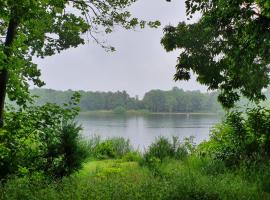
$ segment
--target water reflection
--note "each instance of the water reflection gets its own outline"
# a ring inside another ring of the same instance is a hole
[[[205,139],[207,139],[209,135],[209,129],[214,125],[220,121],[221,117],[216,115],[160,115],[138,116],[115,116],[112,115],[108,116],[96,116],[98,117],[80,116],[78,119],[80,124],[82,124],[84,129],[83,134],[86,138],[93,135],[99,135],[103,138],[112,137],[122,137],[130,139],[131,144],[136,148],[143,149],[145,148],[154,141],[156,137],[161,136],[170,137],[177,136],[181,139],[185,138],[183,137],[195,136],[195,142],[198,143]]]

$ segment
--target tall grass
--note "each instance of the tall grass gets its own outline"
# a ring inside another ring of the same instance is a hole
[[[131,147],[130,141],[121,137],[115,137],[102,140],[99,136],[94,136],[92,137],[87,139],[87,144],[90,154],[93,159],[102,159],[117,158],[121,158],[127,154],[134,151],[132,145]]]
[[[80,176],[75,176],[64,179],[60,182],[49,183],[39,177],[26,178],[20,178],[11,180],[2,187],[1,195],[0,199],[6,200],[25,199],[31,200],[38,199],[71,199],[96,199],[105,200],[109,199],[122,200],[154,200],[171,200],[175,199],[184,200],[232,200],[249,200],[269,199],[268,194],[261,191],[257,184],[249,182],[238,175],[229,171],[214,175],[207,174],[203,171],[203,167],[207,161],[203,161],[195,157],[190,157],[184,161],[172,160],[166,160],[169,161],[160,165],[162,176],[155,176],[148,168],[142,167],[135,163],[122,163],[118,161],[112,161],[102,166],[96,166],[89,171],[88,175]],[[97,161],[100,163],[106,163],[106,161]]]
[[[270,199],[269,189],[270,183],[270,164],[266,162],[249,166],[246,164],[241,165],[238,169],[227,168],[223,161],[196,154],[192,140],[185,140],[180,142],[175,138],[171,140],[164,138],[158,138],[146,151],[144,155],[141,155],[132,149],[128,140],[121,138],[114,138],[103,140],[99,137],[93,137],[87,145],[93,160],[85,164],[83,169],[77,173],[65,178],[60,181],[52,181],[45,178],[40,174],[34,174],[24,177],[11,179],[4,183],[0,187],[0,200],[14,200],[21,199],[34,200],[38,199],[45,200],[54,200],[62,199],[71,200],[75,199],[82,200],[86,199],[101,200],[127,200],[233,200],[266,200]]]

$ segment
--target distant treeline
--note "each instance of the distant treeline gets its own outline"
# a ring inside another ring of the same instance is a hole
[[[221,106],[217,101],[217,93],[202,93],[199,91],[185,91],[176,87],[172,88],[174,89],[168,91],[156,90],[151,90],[145,94],[142,100],[137,97],[131,97],[126,91],[110,92],[103,92],[79,91],[81,95],[81,100],[80,105],[81,111],[112,110],[121,107],[127,110],[147,110],[153,112],[218,112],[222,110]],[[37,105],[41,105],[47,102],[62,104],[68,101],[74,92],[75,91],[70,90],[66,91],[58,91],[50,89],[34,89],[30,91],[34,95],[40,96],[36,100]]]

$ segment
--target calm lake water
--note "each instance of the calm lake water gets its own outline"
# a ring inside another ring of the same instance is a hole
[[[136,116],[112,116],[114,115],[106,116],[79,116],[78,121],[84,128],[83,132],[83,136],[87,138],[94,135],[98,135],[102,138],[117,137],[123,137],[129,139],[133,147],[143,150],[150,144],[159,136],[164,136],[170,138],[173,136],[177,136],[181,139],[191,136],[195,137],[194,141],[198,143],[208,138],[209,136],[209,130],[217,123],[221,121],[221,117],[217,115],[175,115],[166,114],[162,115]]]

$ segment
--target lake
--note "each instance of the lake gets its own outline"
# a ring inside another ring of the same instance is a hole
[[[123,137],[129,139],[132,145],[137,149],[143,150],[153,142],[157,137],[162,136],[172,138],[172,136],[176,136],[182,139],[186,137],[193,136],[195,137],[194,142],[198,143],[208,138],[209,136],[209,130],[216,124],[221,121],[221,116],[216,115],[182,114],[151,114],[153,115],[141,116],[119,116],[115,115],[101,116],[92,116],[82,115],[78,117],[78,121],[83,127],[83,136],[87,138],[94,135],[98,135],[102,138],[117,137]]]

